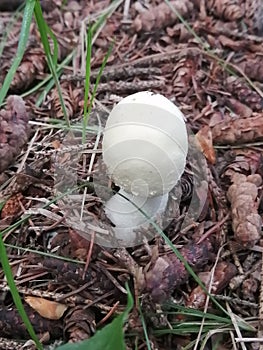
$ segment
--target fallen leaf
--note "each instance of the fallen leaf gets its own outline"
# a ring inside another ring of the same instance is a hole
[[[61,318],[68,307],[64,304],[63,304],[38,297],[28,296],[29,297],[25,297],[25,299],[26,303],[43,317],[47,318],[48,319],[57,320]]]
[[[212,134],[211,130],[209,126],[205,126],[201,128],[196,135],[196,138],[200,146],[201,150],[207,159],[211,164],[215,164],[216,160],[215,149],[214,151],[213,143]]]

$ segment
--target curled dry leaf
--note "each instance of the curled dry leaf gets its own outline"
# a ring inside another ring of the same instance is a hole
[[[243,17],[244,13],[244,11],[241,6],[239,1],[237,0],[207,0],[206,3],[207,7],[210,11],[212,13],[217,17],[221,18],[228,21],[234,21]]]
[[[177,21],[177,17],[174,11],[172,11],[171,7],[175,8],[176,10],[181,16],[186,17],[190,14],[193,9],[193,5],[191,1],[187,0],[176,0],[170,2],[170,6],[164,2],[162,2],[156,6],[150,6],[148,10],[143,11],[142,13],[138,14],[133,23],[133,27],[136,32],[145,31],[157,30],[173,24]]]
[[[12,95],[7,98],[7,108],[0,111],[0,173],[4,171],[11,164],[15,158],[20,152],[25,143],[27,142],[29,134],[28,117],[24,101],[20,96]]]
[[[67,305],[52,301],[42,298],[30,296],[26,296],[25,299],[26,303],[43,317],[49,319],[53,320],[57,320],[61,318],[68,307]]]
[[[213,279],[211,284],[211,288],[210,292],[213,294],[218,294],[228,285],[230,281],[236,274],[237,270],[234,264],[227,262],[218,262],[213,275]],[[203,289],[198,285],[191,293],[185,306],[192,307],[198,309],[204,307],[207,295]],[[212,275],[212,271],[208,271],[206,272],[202,272],[198,275],[202,282],[203,282],[207,289],[209,288],[210,282]]]
[[[205,126],[201,128],[196,135],[196,138],[200,146],[201,150],[207,159],[211,164],[215,164],[216,160],[216,156],[215,151],[213,145],[212,133],[210,128],[208,127],[210,126]]]
[[[233,184],[228,188],[227,196],[231,204],[232,226],[235,238],[243,247],[253,247],[256,242],[261,238],[261,229],[262,221],[260,216],[257,211],[258,211],[257,197],[258,195],[258,186],[260,186],[262,182],[262,178],[259,174],[255,174],[247,176],[236,172],[232,177]]]
[[[254,142],[263,139],[263,113],[255,113],[249,118],[231,118],[230,116],[226,116],[226,118],[212,127],[211,129],[214,143],[217,144],[232,144]]]

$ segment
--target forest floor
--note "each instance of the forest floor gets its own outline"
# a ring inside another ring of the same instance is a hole
[[[103,61],[112,46],[106,66],[102,73],[88,122],[85,147],[76,146],[78,158],[74,169],[78,185],[88,180],[87,199],[84,203],[85,213],[92,226],[79,233],[78,221],[67,217],[66,203],[56,198],[56,184],[64,179],[58,169],[73,160],[68,152],[58,157],[59,151],[70,144],[65,141],[68,131],[58,91],[50,75],[36,22],[32,22],[26,50],[9,88],[7,102],[0,110],[0,202],[1,206],[0,227],[18,291],[33,326],[43,344],[80,341],[90,337],[126,308],[127,298],[126,281],[131,289],[136,303],[125,328],[127,349],[213,349],[224,350],[231,349],[263,350],[263,303],[261,218],[263,210],[262,196],[263,86],[263,0],[233,0],[117,1],[112,4],[108,0],[88,1],[42,0],[41,4],[45,19],[58,40],[58,74],[67,117],[72,125],[81,125],[84,107],[87,27],[95,23],[91,60],[90,91],[93,89]],[[196,140],[200,148],[192,150],[181,183],[181,199],[178,206],[174,190],[169,196],[169,222],[163,231],[210,291],[210,299],[161,236],[155,231],[155,238],[134,247],[107,248],[97,244],[96,229],[105,218],[103,211],[104,194],[94,188],[97,181],[108,184],[105,170],[101,162],[101,131],[113,106],[127,95],[146,90],[163,94],[180,108],[185,117],[190,136]],[[29,337],[16,309],[4,273],[0,268],[0,349],[20,349]],[[15,56],[23,17],[21,12],[5,12],[0,8],[1,57],[0,86],[3,82]],[[192,211],[194,194],[198,208]],[[202,175],[198,168],[198,160],[202,163]]]

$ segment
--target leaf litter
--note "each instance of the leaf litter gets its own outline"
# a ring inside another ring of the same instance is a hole
[[[88,126],[96,128],[99,116],[103,126],[109,110],[123,97],[133,92],[148,90],[161,93],[181,108],[189,127],[195,133],[207,160],[206,168],[207,180],[195,185],[199,201],[203,207],[202,213],[185,227],[181,228],[193,191],[193,176],[187,167],[182,180],[181,202],[179,207],[170,199],[170,220],[165,232],[213,295],[223,304],[228,303],[235,314],[250,321],[256,332],[249,332],[250,342],[244,343],[249,350],[259,349],[263,314],[261,277],[262,243],[261,231],[262,219],[262,179],[263,103],[262,82],[263,0],[190,0],[166,2],[155,0],[151,1],[132,1],[124,16],[125,0],[101,28],[93,44],[91,66],[91,83],[94,84],[100,66],[111,42],[115,43],[99,85],[94,108]],[[168,329],[175,318],[165,314],[164,299],[178,305],[204,310],[206,295],[189,274],[182,263],[159,236],[137,247],[126,249],[106,249],[80,237],[74,228],[67,225],[60,202],[54,202],[42,209],[54,196],[54,155],[61,149],[66,130],[57,89],[52,87],[43,94],[37,84],[48,78],[48,69],[36,24],[32,23],[28,45],[23,59],[10,87],[7,104],[0,109],[0,139],[1,229],[5,229],[30,212],[30,218],[6,233],[4,238],[17,287],[31,321],[43,343],[62,341],[76,342],[93,336],[97,328],[106,324],[125,309],[126,297],[125,282],[129,281],[135,295],[139,294],[152,348],[163,349],[181,349],[196,338],[196,333],[155,335],[155,329]],[[46,20],[58,40],[58,59],[60,63],[76,48],[72,62],[64,67],[60,77],[62,94],[71,123],[80,122],[83,114],[85,73],[83,69],[85,58],[81,49],[83,23],[93,23],[109,5],[110,1],[74,1],[46,0],[41,2]],[[91,180],[100,178],[105,170],[98,160],[101,143],[91,173],[87,173],[97,136],[91,133],[86,148],[78,150],[80,156],[76,170],[79,184],[90,178],[89,199],[85,204],[85,209],[95,227],[103,216],[102,203],[107,193],[95,191]],[[0,314],[1,349],[21,348],[28,335],[15,309],[2,271],[0,271],[2,304]],[[6,40],[1,57],[0,87],[9,68],[16,51],[22,19],[21,15],[5,35],[1,32],[0,37]],[[134,308],[127,325],[127,349],[133,349],[136,336],[140,349],[147,349],[139,316]],[[34,306],[26,304],[28,300],[40,300],[43,305],[63,305],[65,312],[54,320],[50,319],[51,308],[40,314]],[[205,347],[212,350],[214,342],[219,342],[222,349],[232,349],[231,335],[227,331],[209,339]],[[18,4],[14,1],[8,5],[9,12],[0,12],[0,26],[4,28],[11,19]],[[172,7],[181,15],[194,30],[196,37],[180,21]],[[219,310],[210,301],[207,312],[218,314]],[[68,162],[66,151],[61,161]],[[220,256],[215,258],[220,246]],[[182,313],[181,320],[188,321]]]

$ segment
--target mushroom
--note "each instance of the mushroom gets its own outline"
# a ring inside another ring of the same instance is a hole
[[[113,109],[109,116],[105,127],[102,146],[103,158],[109,176],[116,185],[120,187],[119,192],[111,197],[105,204],[105,212],[107,216],[115,226],[114,230],[116,237],[124,242],[126,246],[140,244],[136,240],[136,230],[149,225],[149,220],[137,207],[147,214],[152,220],[156,220],[164,213],[168,200],[169,191],[175,186],[184,172],[188,147],[187,131],[183,115],[179,109],[170,101],[162,95],[144,91],[128,96],[120,101]]]

